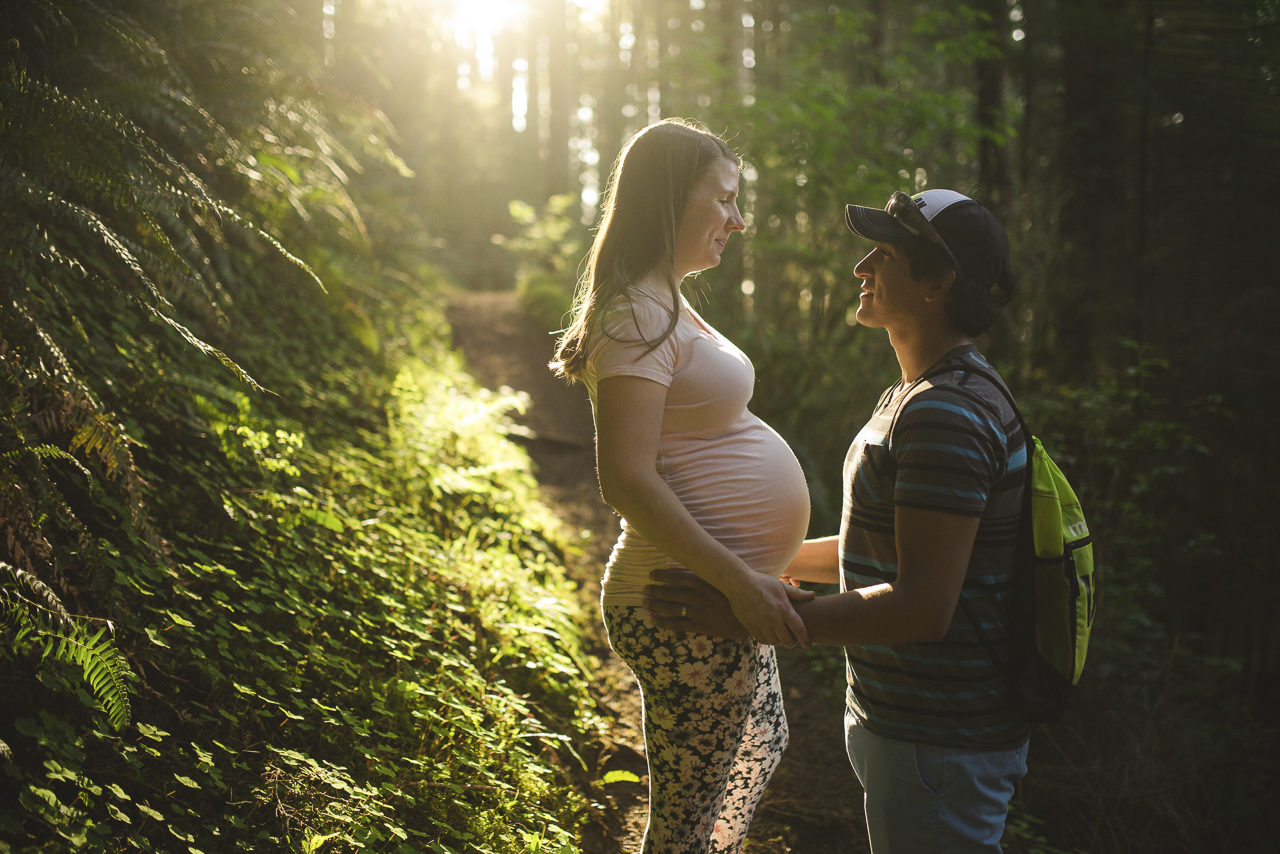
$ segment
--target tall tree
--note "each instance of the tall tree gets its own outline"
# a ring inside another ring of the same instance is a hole
[[[1004,0],[979,0],[975,7],[984,15],[978,30],[986,37],[990,49],[975,62],[974,76],[976,81],[976,115],[980,131],[978,146],[978,195],[1002,222],[1007,222],[1012,200],[1012,184],[1009,169],[1009,159],[1006,45],[1008,41],[1008,8]]]
[[[1095,343],[1135,334],[1134,280],[1137,269],[1132,202],[1136,193],[1135,102],[1134,81],[1139,80],[1141,19],[1127,6],[1103,0],[1082,0],[1058,4],[1062,45],[1063,128],[1058,158],[1069,183],[1058,229],[1064,248],[1053,299],[1053,314],[1039,355],[1061,377],[1078,379],[1092,374],[1098,366],[1096,360],[1111,355]]]
[[[567,28],[566,0],[543,0],[543,30],[548,43],[547,82],[549,89],[549,131],[545,153],[545,182],[544,197],[571,191],[568,146],[570,135],[570,114],[576,100],[573,88],[573,57],[568,53],[569,36]]]

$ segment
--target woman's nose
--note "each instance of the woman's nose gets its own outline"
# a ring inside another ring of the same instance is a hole
[[[731,231],[741,231],[745,229],[745,222],[735,203],[733,210],[728,226]]]

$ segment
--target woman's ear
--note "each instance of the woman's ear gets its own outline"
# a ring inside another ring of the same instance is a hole
[[[926,301],[945,301],[956,279],[956,272],[952,270],[947,270],[926,281],[924,295]]]

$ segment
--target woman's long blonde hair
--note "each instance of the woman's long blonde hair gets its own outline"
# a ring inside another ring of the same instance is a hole
[[[602,310],[624,295],[635,282],[655,269],[661,269],[670,287],[673,301],[670,321],[663,335],[649,344],[653,349],[673,333],[678,321],[679,287],[675,272],[675,238],[690,192],[717,161],[723,158],[740,165],[740,159],[724,141],[693,120],[667,119],[641,130],[627,142],[614,164],[605,203],[606,212],[589,253],[587,267],[577,286],[571,323],[559,341],[554,359],[549,366],[559,376],[578,380],[586,364],[588,341]]]

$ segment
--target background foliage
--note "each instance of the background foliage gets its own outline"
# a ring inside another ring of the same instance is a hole
[[[291,37],[300,15],[282,3],[17,1],[0,9],[0,400],[1,601],[7,643],[0,649],[1,851],[330,851],[575,850],[575,827],[591,811],[581,750],[595,731],[578,632],[578,598],[563,576],[555,521],[536,499],[524,452],[506,442],[504,414],[518,402],[477,389],[450,352],[420,226],[396,209],[410,171],[386,143],[391,128],[375,108],[319,88],[322,52]]]

